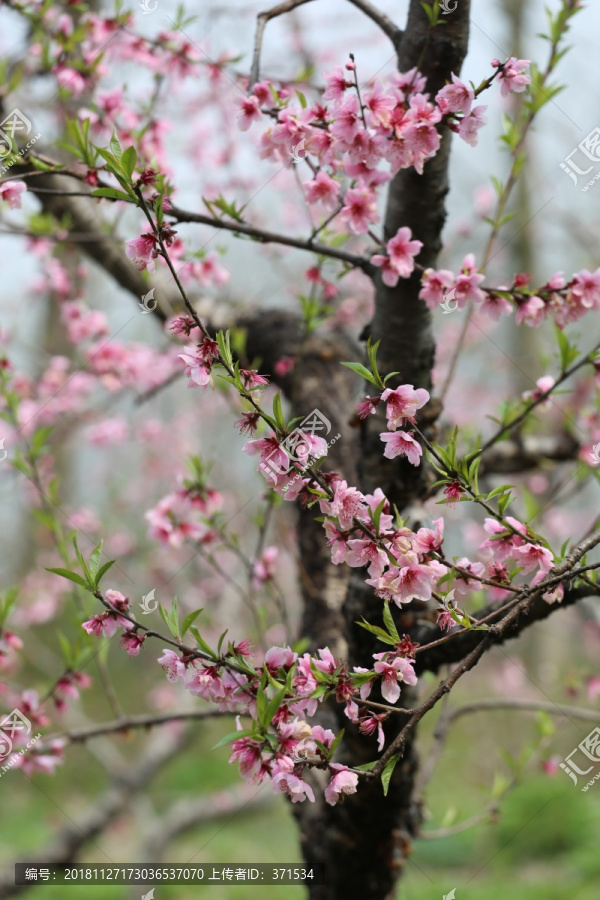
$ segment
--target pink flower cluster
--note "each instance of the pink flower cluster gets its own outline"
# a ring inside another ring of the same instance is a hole
[[[186,541],[207,544],[215,538],[216,532],[211,523],[211,518],[222,509],[223,498],[220,493],[203,485],[197,485],[193,488],[184,487],[164,497],[151,509],[145,514],[149,525],[148,536],[152,539],[173,547],[181,547]]]
[[[516,310],[516,324],[537,327],[550,315],[561,329],[593,310],[600,310],[600,267],[592,273],[586,269],[574,274],[573,278],[567,283],[562,272],[555,273],[546,284],[534,291],[528,288],[530,277],[527,273],[517,274],[512,285],[483,290],[480,286],[485,278],[477,269],[473,254],[469,254],[464,259],[458,276],[446,269],[436,270],[429,268],[422,273],[422,285],[419,296],[431,310],[447,302],[454,304],[452,308],[461,310],[470,301],[479,305],[480,310],[498,322],[501,315],[509,315]]]

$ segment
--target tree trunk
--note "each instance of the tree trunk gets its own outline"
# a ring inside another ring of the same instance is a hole
[[[299,824],[303,855],[308,866],[319,864],[325,868],[327,885],[309,887],[310,900],[393,900],[420,816],[412,798],[417,762],[413,742],[408,740],[403,757],[395,769],[386,798],[379,783],[361,782],[358,792],[332,808],[324,802],[321,791],[315,791],[316,802],[297,805],[294,811]],[[396,288],[388,288],[377,278],[375,315],[370,330],[373,341],[381,341],[378,357],[381,372],[399,371],[398,382],[430,389],[435,350],[429,310],[419,298],[420,279],[417,273],[411,280],[401,280]],[[445,199],[448,189],[448,168],[451,134],[445,129],[439,154],[426,164],[422,177],[411,169],[400,172],[391,183],[385,219],[385,238],[390,240],[401,226],[409,226],[424,246],[418,261],[425,266],[434,266],[441,246],[441,233],[445,219]],[[407,24],[399,49],[398,66],[401,72],[417,66],[428,79],[427,90],[433,95],[460,70],[468,45],[470,3],[462,0],[454,13],[442,19],[446,24],[431,30],[419,0],[411,0]],[[370,416],[361,429],[357,487],[369,494],[379,485],[401,511],[424,495],[427,474],[424,466],[416,469],[406,462],[385,460],[379,435],[384,429],[382,416]],[[363,616],[379,625],[381,604],[364,582],[365,570],[351,570],[343,609],[343,640],[336,641],[327,627],[327,640],[346,649],[350,665],[372,666],[372,654],[383,649],[371,635],[354,624]],[[341,761],[356,765],[377,759],[376,740],[363,737],[348,721],[340,705],[323,711],[324,723],[336,729],[346,728]],[[313,648],[325,646],[322,611],[330,609],[326,597],[305,593],[304,633],[309,637]],[[326,573],[334,568],[305,536],[314,526],[303,517],[300,524],[301,559],[307,571],[319,569],[319,584],[331,584]],[[396,616],[400,632],[410,633],[415,614]],[[404,725],[401,717],[394,717],[386,730],[388,741]],[[414,705],[414,691],[403,688],[402,705]],[[436,403],[426,406],[425,413],[435,417]]]

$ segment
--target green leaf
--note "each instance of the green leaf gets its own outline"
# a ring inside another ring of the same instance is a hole
[[[229,629],[226,629],[221,635],[218,642],[217,649],[217,656],[221,656],[221,650],[224,639],[227,634]]]
[[[353,768],[357,770],[366,772],[372,770],[377,764],[378,760],[367,763],[361,765],[353,766]]]
[[[212,649],[202,637],[196,627],[192,625],[188,628],[195,639],[200,649],[208,656],[213,659],[216,659],[216,654]]]
[[[85,561],[78,547],[77,540],[76,536],[74,534],[72,542],[78,560],[80,564],[89,585],[93,583],[89,570]]]
[[[381,778],[384,796],[387,796],[392,775],[395,767],[399,759],[399,754],[394,754],[387,763],[382,773]]]
[[[342,740],[345,733],[345,729],[341,729],[341,730],[336,736],[330,747],[329,752],[328,758],[332,759],[336,751]]]
[[[398,643],[400,642],[400,638],[391,614],[389,602],[384,602],[383,607],[383,617],[384,623],[391,637]]]
[[[229,733],[222,737],[211,749],[214,750],[219,748],[238,739],[255,735],[254,729],[247,729]]]
[[[113,134],[110,143],[110,149],[113,154],[115,159],[120,163],[122,159],[123,155],[123,151],[117,134],[116,128],[113,128]]]
[[[65,661],[66,667],[69,670],[72,666],[73,658],[72,653],[72,649],[70,643],[66,637],[61,631],[57,631],[57,635]]]
[[[286,431],[286,424],[283,415],[281,401],[281,391],[279,391],[273,399],[273,415],[280,431]]]
[[[124,152],[122,156],[121,163],[124,170],[131,180],[135,169],[137,159],[137,154],[134,147],[130,145]]]
[[[103,541],[95,548],[90,557],[89,564],[89,570],[92,576],[93,583],[95,583],[99,569],[100,560],[102,553]]]
[[[173,636],[181,641],[181,637],[179,627],[177,603],[177,598],[175,595],[172,605],[168,611],[159,603],[159,611],[165,623]]]
[[[555,332],[559,347],[560,359],[562,372],[564,372],[577,357],[579,355],[579,351],[576,345],[570,343],[564,332],[560,330],[557,325]]]
[[[104,197],[117,200],[123,200],[127,202],[135,202],[134,196],[114,188],[98,188],[92,192],[92,196],[97,197]]]
[[[260,729],[264,731],[269,723],[266,722],[267,698],[265,688],[266,679],[263,678],[257,689],[256,701],[257,719]]]
[[[90,589],[88,583],[78,574],[62,568],[47,568],[46,570],[65,578],[81,586],[88,590]]]
[[[95,587],[98,588],[102,577],[114,564],[116,560],[110,560],[101,567],[98,571],[95,582]]]
[[[181,628],[182,639],[190,628],[190,627],[198,616],[203,610],[202,607],[186,616],[183,621]]]
[[[286,694],[286,689],[284,688],[276,694],[268,703],[265,710],[265,727],[267,727],[271,724],[273,717],[281,706]]]
[[[372,625],[365,621],[361,622],[355,622],[361,627],[378,637],[383,642],[390,645],[395,646],[396,642],[389,634],[380,627]]]
[[[342,362],[341,364],[346,367],[350,369],[368,381],[375,386],[378,386],[377,380],[371,372],[363,365],[359,363],[349,362]]]

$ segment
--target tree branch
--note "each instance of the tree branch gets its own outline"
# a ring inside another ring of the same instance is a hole
[[[154,715],[150,714],[124,717],[114,721],[92,726],[88,728],[70,731],[44,738],[45,742],[55,738],[59,738],[69,743],[81,743],[99,736],[119,732],[127,732],[132,729],[143,728],[149,728],[159,725],[178,721],[199,720],[228,716],[232,713],[222,712],[216,709],[202,709],[204,710],[184,711],[178,713]]]
[[[299,249],[342,261],[363,270],[368,274],[372,274],[375,270],[370,261],[370,257],[354,254],[344,250],[316,242],[311,239],[296,238],[265,230],[249,224],[227,221],[199,213],[183,210],[177,207],[173,207],[165,214],[179,222],[192,222],[207,225],[232,232],[237,235],[243,234],[254,238],[263,243],[274,243]]]

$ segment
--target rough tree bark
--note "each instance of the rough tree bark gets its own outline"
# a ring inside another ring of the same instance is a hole
[[[419,823],[419,812],[412,799],[416,760],[412,740],[395,770],[386,799],[379,783],[362,783],[358,792],[333,808],[327,805],[318,791],[316,804],[303,804],[294,810],[299,824],[303,853],[307,864],[324,866],[329,884],[308,889],[312,900],[392,900],[410,849],[411,838]],[[374,317],[370,330],[373,341],[382,340],[378,356],[382,372],[399,371],[398,382],[430,389],[435,350],[430,313],[418,296],[420,280],[418,274],[409,280],[401,280],[396,288],[387,288],[377,279]],[[441,233],[445,218],[445,199],[448,189],[448,167],[451,135],[446,130],[439,153],[426,165],[422,177],[411,170],[400,171],[391,184],[385,219],[385,238],[389,239],[405,224],[424,245],[418,261],[425,266],[434,265],[441,246]],[[398,69],[404,72],[417,65],[427,78],[427,90],[434,93],[460,71],[467,50],[470,4],[462,1],[444,26],[431,30],[419,0],[411,0],[407,23],[398,52]],[[382,418],[372,416],[361,429],[357,483],[362,492],[371,493],[378,485],[401,511],[424,495],[427,485],[426,469],[384,460],[379,434],[382,430]],[[346,648],[350,665],[370,666],[373,653],[381,650],[369,634],[354,623],[363,616],[375,622],[380,605],[364,582],[365,571],[353,569],[341,614],[343,630],[335,645]],[[345,753],[355,766],[378,758],[374,739],[368,740],[349,724],[340,706],[325,713],[338,729],[346,727]],[[332,601],[322,597],[318,601],[305,591],[304,633],[311,639],[313,649],[325,646],[321,617],[323,604],[328,608]],[[318,572],[321,583],[326,583],[331,563],[303,535],[311,531],[312,525],[303,519],[300,529],[300,543],[304,566]],[[331,393],[326,379],[317,389],[315,406]],[[399,629],[409,633],[414,620],[406,615],[398,618]],[[388,729],[390,738],[405,724],[396,716]],[[435,402],[426,410],[431,419],[420,422],[426,428],[437,411]],[[411,705],[414,698],[405,689],[402,702]]]

